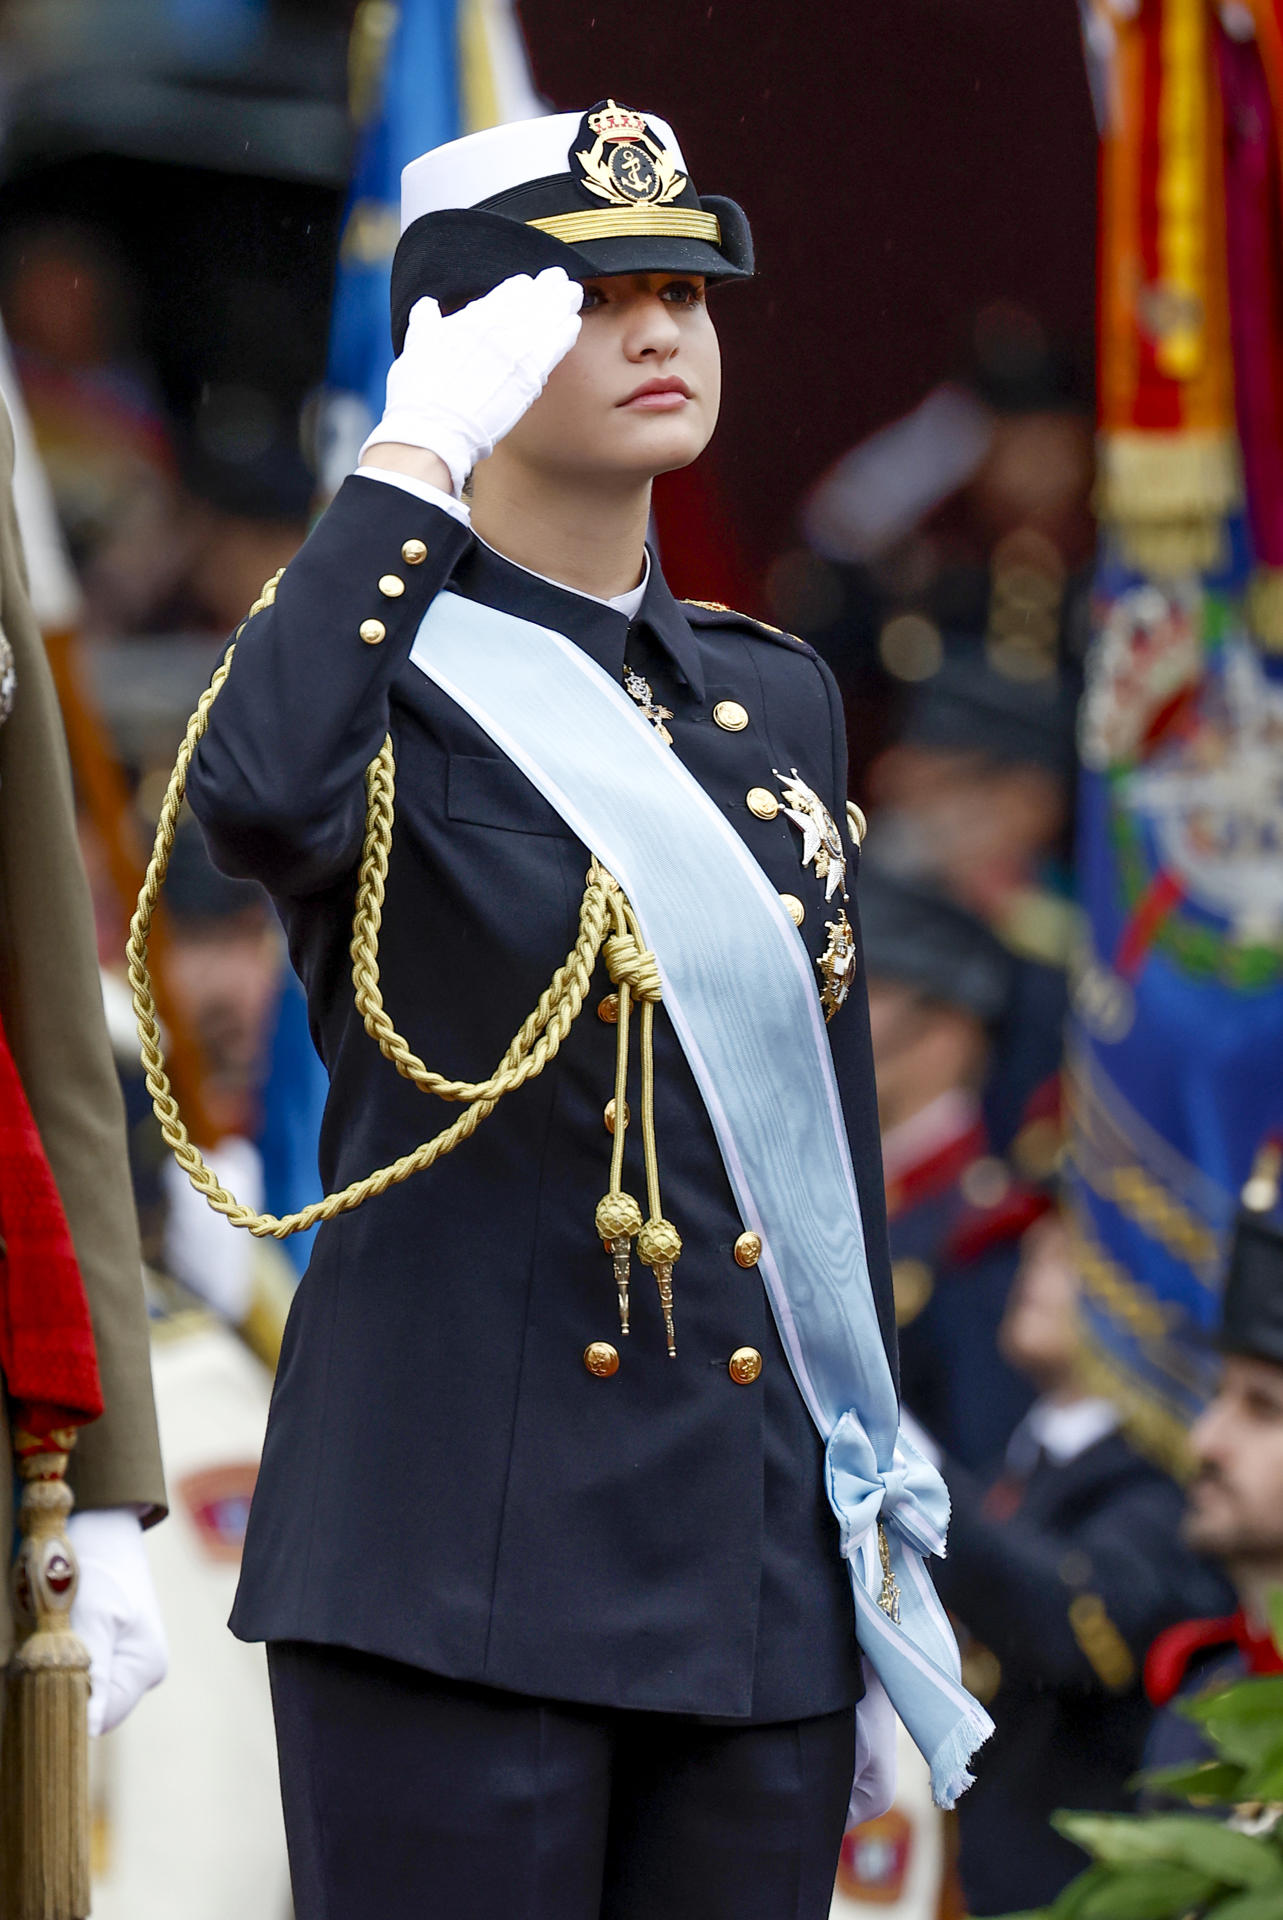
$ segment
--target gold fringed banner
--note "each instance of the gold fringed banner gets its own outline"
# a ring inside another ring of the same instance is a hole
[[[1243,499],[1235,426],[1224,215],[1222,111],[1207,0],[1139,0],[1139,5],[1112,9],[1114,48],[1109,123],[1102,138],[1099,301],[1101,434],[1097,513],[1118,540],[1125,560],[1141,572],[1160,577],[1216,567],[1225,557],[1225,519]]]
[[[1095,506],[1101,519],[1116,532],[1129,562],[1142,572],[1160,577],[1214,567],[1222,557],[1224,520],[1241,498],[1242,484],[1237,440],[1231,433],[1147,432],[1132,430],[1101,436]]]
[[[86,1920],[90,1909],[88,1750],[89,1655],[70,1627],[70,1610],[76,1587],[76,1566],[65,1526],[73,1501],[64,1476],[74,1431],[60,1429],[35,1446],[29,1436],[15,1436],[23,1488],[19,1516],[21,1539],[15,1577],[20,1630],[29,1625],[9,1664],[2,1759],[4,1920]]]

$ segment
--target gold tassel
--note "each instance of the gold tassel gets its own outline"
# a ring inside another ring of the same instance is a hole
[[[1283,569],[1275,567],[1261,567],[1251,576],[1246,599],[1246,613],[1252,635],[1266,651],[1274,654],[1283,653]]]
[[[64,1475],[75,1432],[61,1429],[50,1435],[40,1451],[18,1449],[19,1470],[24,1483],[19,1515],[21,1540],[14,1578],[19,1617],[34,1624],[15,1651],[8,1670],[3,1759],[4,1797],[3,1858],[9,1920],[85,1920],[90,1912],[88,1748],[89,1656],[68,1622],[78,1576],[65,1524],[74,1501]]]
[[[1098,518],[1117,535],[1127,561],[1142,572],[1162,578],[1212,569],[1221,563],[1225,550],[1225,517],[1243,497],[1236,442],[1229,435],[1215,432],[1128,432],[1101,435],[1095,505]]]

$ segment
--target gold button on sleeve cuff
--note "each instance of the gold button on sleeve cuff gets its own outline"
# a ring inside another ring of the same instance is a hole
[[[588,1372],[596,1378],[609,1378],[617,1372],[620,1364],[620,1357],[616,1348],[608,1342],[596,1341],[589,1344],[584,1351],[583,1362]]]
[[[757,1233],[745,1230],[735,1241],[733,1251],[734,1257],[738,1265],[747,1269],[756,1266],[762,1251],[762,1241]]]
[[[383,622],[377,619],[371,618],[362,622],[359,629],[360,638],[368,645],[378,644],[386,638],[386,628]]]
[[[749,725],[749,716],[747,711],[740,703],[730,700],[718,701],[713,710],[713,719],[717,726],[725,731],[736,732],[744,730]]]
[[[389,573],[382,576],[378,582],[378,587],[381,594],[388,598],[398,598],[405,593],[405,583],[400,577],[394,574]]]
[[[758,1351],[750,1347],[741,1347],[733,1353],[728,1363],[728,1371],[731,1379],[737,1384],[745,1385],[754,1383],[760,1376],[763,1364],[762,1357]]]
[[[401,558],[405,564],[413,566],[421,564],[427,558],[427,548],[424,542],[416,538],[412,538],[403,543],[401,550]]]
[[[780,810],[780,803],[776,795],[770,790],[763,787],[752,787],[746,795],[746,803],[749,809],[757,818],[767,821],[775,818]]]

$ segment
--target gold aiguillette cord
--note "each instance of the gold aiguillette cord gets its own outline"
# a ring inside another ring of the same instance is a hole
[[[662,1212],[655,1125],[653,1036],[655,1007],[663,995],[656,957],[643,946],[635,916],[625,897],[618,890],[610,898],[615,930],[605,941],[603,951],[610,976],[618,988],[619,1012],[616,1032],[615,1121],[609,1192],[596,1207],[596,1227],[612,1260],[619,1303],[621,1334],[628,1335],[631,1241],[636,1237],[638,1257],[654,1271],[663,1316],[669,1357],[676,1357],[672,1272],[683,1247],[680,1234]],[[641,1120],[649,1216],[644,1222],[638,1202],[622,1188],[631,1003],[634,997],[640,1002]]]

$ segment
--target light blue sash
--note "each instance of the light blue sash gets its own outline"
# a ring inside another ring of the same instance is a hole
[[[852,1579],[861,1647],[930,1767],[935,1800],[948,1807],[970,1782],[966,1762],[993,1728],[961,1683],[957,1645],[921,1558],[944,1550],[949,1498],[939,1476],[899,1431],[898,1406],[874,1305],[848,1142],[812,962],[765,875],[720,811],[617,684],[581,649],[554,631],[448,593],[438,596],[420,624],[411,661],[475,719],[625,889],[660,968],[664,1001],[710,1116],[742,1219],[763,1241],[760,1269],[792,1371],[826,1446],[826,1482]],[[900,1625],[878,1603],[885,1584],[878,1543],[878,1518],[885,1523],[891,1569],[900,1590]]]

